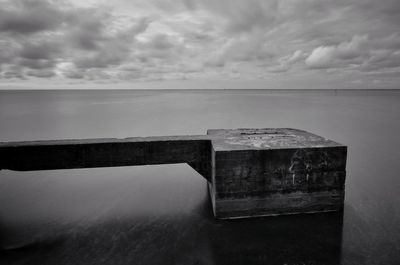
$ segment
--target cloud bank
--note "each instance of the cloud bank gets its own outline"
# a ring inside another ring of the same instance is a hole
[[[302,1],[290,0],[272,1],[254,0],[157,0],[137,1],[119,0],[113,1],[112,6],[105,1],[41,0],[0,0],[0,80],[23,80],[38,79],[71,81],[76,80],[117,82],[122,81],[181,79],[212,79],[216,78],[254,80],[268,80],[283,78],[317,79],[326,77],[332,80],[355,79],[353,84],[361,84],[378,80],[398,85],[400,70],[400,2],[396,0],[352,0],[348,1],[308,0]]]

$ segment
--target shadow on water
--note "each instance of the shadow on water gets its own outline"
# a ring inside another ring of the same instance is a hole
[[[216,264],[325,264],[339,264],[341,257],[342,223],[343,215],[336,213],[325,214],[289,216],[251,220],[236,221],[228,224],[223,224],[216,236],[212,241],[215,256]]]
[[[339,264],[341,259],[341,252],[343,213],[328,213],[304,215],[271,217],[249,219],[218,221],[213,218],[209,199],[206,195],[203,201],[189,213],[184,215],[150,215],[132,218],[117,216],[98,222],[77,225],[71,229],[66,229],[63,234],[48,237],[22,247],[3,251],[0,264]]]

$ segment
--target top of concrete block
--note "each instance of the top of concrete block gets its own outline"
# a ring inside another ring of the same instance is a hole
[[[213,147],[215,151],[247,150],[257,150],[280,149],[303,148],[335,147],[342,146],[341,144],[310,133],[302,130],[287,128],[264,128],[260,129],[244,128],[239,129],[213,129],[207,131],[207,135],[213,136]]]

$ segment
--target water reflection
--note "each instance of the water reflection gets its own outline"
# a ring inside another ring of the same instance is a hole
[[[85,227],[76,228],[68,233],[14,250],[8,250],[3,258],[4,264],[144,264],[321,264],[340,264],[342,229],[342,215],[338,212],[328,214],[306,215],[292,217],[261,218],[252,220],[214,222],[209,215],[204,219],[197,219],[194,215],[183,218],[164,217],[129,220],[110,220],[102,224]]]
[[[216,264],[336,264],[340,263],[341,257],[341,250],[343,213],[327,213],[325,214],[289,216],[283,216],[272,218],[265,218],[250,220],[244,220],[221,224],[213,234],[212,243]]]
[[[122,211],[124,195],[118,202],[112,202],[119,210],[111,208],[101,216],[88,216],[78,211],[74,215],[79,215],[81,219],[70,216],[59,216],[57,220],[49,223],[49,218],[36,219],[36,222],[26,222],[20,225],[9,222],[2,223],[3,247],[8,246],[8,250],[3,251],[0,262],[7,264],[223,264],[339,264],[341,259],[341,252],[343,213],[331,213],[217,221],[213,217],[206,184],[195,171],[187,174],[188,167],[183,165],[177,166],[148,167],[138,170],[142,173],[152,173],[164,188],[155,196],[161,201],[169,198],[170,211],[147,204],[152,210],[144,212],[132,207],[129,211]],[[174,172],[176,178],[185,183],[185,178],[195,188],[184,188],[171,185],[166,190],[165,185],[172,182],[168,177],[168,171]],[[115,169],[96,169],[91,173],[99,177],[99,171],[113,170],[115,181],[119,182],[122,176],[128,172],[135,173],[132,169],[119,168]],[[94,202],[110,196],[103,193],[91,199],[89,195],[80,203],[94,206]],[[139,199],[143,202],[150,197],[142,194],[130,195],[130,199]],[[53,171],[53,178],[57,178],[57,173],[65,177],[69,170]],[[137,186],[141,181],[140,177],[131,179]],[[150,187],[145,184],[141,188],[146,190]],[[55,212],[48,208],[50,215]],[[97,189],[102,186],[97,182]],[[52,188],[48,184],[47,191]],[[108,203],[102,202],[106,208]]]
[[[0,252],[0,264],[286,264],[397,264],[400,259],[400,205],[397,200],[400,189],[399,139],[400,93],[395,91],[338,91],[336,95],[328,91],[215,91],[136,92],[132,91],[73,91],[36,92],[0,93],[0,141],[156,135],[202,134],[209,128],[268,127],[292,127],[307,130],[348,145],[348,155],[345,208],[344,214],[336,213],[215,222],[212,216],[205,180],[187,166],[165,166],[38,172],[14,172],[0,171],[0,247],[9,249]]]

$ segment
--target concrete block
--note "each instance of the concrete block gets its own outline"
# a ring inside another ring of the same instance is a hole
[[[214,213],[217,218],[232,218],[316,212],[337,211],[343,209],[346,160],[347,148],[340,144],[300,130],[292,129],[239,129],[235,130],[210,130],[207,134],[219,136],[212,141],[215,160],[212,162],[213,172],[210,190],[213,194],[213,203]],[[232,177],[235,181],[232,186]]]
[[[232,218],[284,214],[333,211],[341,210],[343,206],[347,148],[340,144],[301,130],[282,128],[276,129],[267,128],[263,129],[208,130],[207,135],[193,136],[176,136],[142,137],[119,139],[95,139],[19,142],[0,143],[0,169],[23,170],[36,170],[144,165],[179,163],[187,163],[204,177],[208,182],[214,213],[217,218]]]

